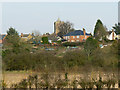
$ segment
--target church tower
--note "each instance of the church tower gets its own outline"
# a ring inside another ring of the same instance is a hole
[[[58,18],[56,22],[54,22],[54,32],[56,35],[60,32],[59,28],[60,24],[61,24],[65,23],[59,19],[61,18]]]

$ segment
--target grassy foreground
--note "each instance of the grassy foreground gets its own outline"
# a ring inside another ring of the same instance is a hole
[[[40,72],[24,71],[6,71],[4,72],[3,73],[3,79],[2,84],[3,88],[83,88],[81,89],[88,88],[118,88],[118,76],[117,72],[110,72],[94,71],[90,72],[86,73],[87,72],[77,73],[71,73],[73,72],[67,73],[60,73],[56,72],[54,73],[46,72],[42,73]]]

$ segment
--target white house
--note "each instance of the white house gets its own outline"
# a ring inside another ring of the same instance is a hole
[[[120,34],[117,34],[116,37],[118,39],[120,39]]]
[[[117,37],[117,35],[114,31],[114,30],[110,31],[109,30],[107,37],[109,40],[115,40]]]

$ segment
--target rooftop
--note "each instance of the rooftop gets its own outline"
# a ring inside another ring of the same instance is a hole
[[[6,35],[7,34],[3,34],[1,35],[0,33],[0,39],[3,40]]]
[[[76,30],[74,31],[69,33],[63,36],[75,36],[80,35],[84,35],[84,32],[81,30]],[[91,34],[85,33],[85,35],[89,35]]]

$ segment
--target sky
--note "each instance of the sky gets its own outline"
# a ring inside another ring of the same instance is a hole
[[[32,33],[32,31],[36,30],[40,32],[42,34],[47,32],[52,33],[54,32],[54,23],[59,17],[61,21],[68,21],[72,23],[73,23],[74,27],[76,30],[84,28],[86,29],[86,32],[93,33],[95,24],[99,18],[108,29],[109,30],[111,30],[113,25],[118,22],[118,3],[116,2],[33,2],[5,2],[7,3],[2,3],[2,33],[6,33],[10,26],[11,27],[15,28],[19,33]]]
[[[118,3],[118,22],[120,22],[120,0]]]

